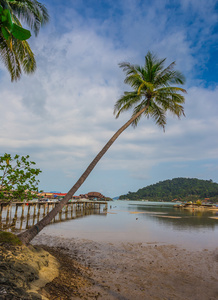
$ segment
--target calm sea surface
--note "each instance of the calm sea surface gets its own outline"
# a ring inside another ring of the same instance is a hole
[[[70,238],[75,238],[90,239],[96,241],[100,241],[115,242],[119,241],[124,242],[140,242],[164,244],[175,244],[186,248],[195,250],[199,249],[213,249],[218,247],[218,216],[218,212],[202,212],[174,209],[172,203],[165,203],[129,201],[114,201],[108,203],[108,212],[100,215],[92,215],[77,219],[75,219],[60,223],[52,224],[46,227],[41,233]]]

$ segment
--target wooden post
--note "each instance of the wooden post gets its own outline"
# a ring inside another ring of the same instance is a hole
[[[18,208],[18,204],[16,203],[15,213],[14,218],[17,219],[17,214]]]
[[[37,222],[39,222],[40,214],[41,205],[39,203],[38,205],[38,211],[37,218]]]
[[[44,208],[43,215],[43,219],[45,216],[46,204],[43,204]]]
[[[47,206],[47,215],[49,212],[49,207],[50,203],[48,203]]]
[[[52,222],[55,222],[53,223],[57,222],[56,216],[55,216]],[[52,204],[54,207],[59,203],[55,202],[56,203]],[[52,208],[53,208],[53,207],[52,206]]]
[[[6,221],[6,225],[8,225],[10,215],[11,205],[10,203],[7,207],[7,212]]]
[[[73,217],[73,204],[71,202],[71,220]]]
[[[34,203],[33,207],[34,206],[33,216],[33,220],[32,225],[36,224],[35,223],[36,213],[36,205],[38,204]]]
[[[22,211],[20,221],[20,230],[22,230],[23,221],[24,217],[24,212],[25,204],[22,204]]]
[[[29,206],[28,209],[27,218],[26,225],[26,229],[30,228],[29,227],[30,214],[29,213]]]
[[[22,204],[22,209],[21,218],[23,221],[24,215],[25,204]]]
[[[2,215],[3,205],[1,202],[0,207],[0,224],[2,220]]]
[[[27,219],[30,215],[30,204],[29,203],[27,204],[28,206]]]
[[[51,205],[52,210],[55,206],[55,203],[53,201],[51,204]],[[53,219],[52,219],[51,223],[54,223],[55,222],[55,218]]]
[[[66,204],[65,209],[65,218],[67,221],[68,213],[68,204]]]
[[[62,219],[62,209],[59,213],[59,220],[61,223]]]
[[[18,206],[16,202],[15,207],[16,205],[14,217],[12,221],[11,227],[15,227],[14,228],[16,227],[17,218],[17,214]]]

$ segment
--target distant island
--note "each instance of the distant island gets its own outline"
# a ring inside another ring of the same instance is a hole
[[[129,200],[138,200],[161,201],[193,201],[202,200],[208,202],[214,203],[218,202],[218,183],[215,183],[211,180],[202,180],[194,178],[176,178],[169,180],[161,181],[157,183],[140,189],[136,192],[128,192],[128,194],[119,196],[119,199],[124,200],[122,199]]]

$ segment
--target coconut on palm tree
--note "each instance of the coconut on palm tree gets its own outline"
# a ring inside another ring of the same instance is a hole
[[[48,22],[49,18],[47,10],[44,5],[35,0],[0,0],[0,25],[1,29],[0,34],[0,53],[1,59],[8,70],[11,77],[11,81],[16,81],[21,77],[22,71],[27,74],[30,74],[34,72],[36,68],[36,62],[32,51],[26,39],[30,36],[29,31],[22,28],[21,21],[25,23],[34,33],[37,36],[42,25]]]
[[[164,130],[166,123],[166,113],[168,111],[180,118],[184,113],[184,109],[182,105],[185,101],[184,95],[181,94],[187,92],[180,87],[178,87],[173,85],[184,84],[185,80],[184,76],[178,71],[174,70],[175,62],[171,63],[168,67],[164,68],[165,59],[159,60],[149,51],[145,57],[145,66],[132,65],[128,63],[121,63],[120,66],[126,74],[125,82],[131,86],[133,90],[130,92],[125,92],[123,96],[116,102],[114,112],[117,118],[123,112],[132,109],[133,111],[131,119],[120,128],[112,137],[94,159],[79,179],[59,204],[40,221],[30,229],[20,234],[19,237],[23,243],[27,244],[56,216],[72,197],[89,175],[99,161],[122,132],[131,124],[135,127],[142,116],[151,117],[156,121],[157,125],[162,127]]]

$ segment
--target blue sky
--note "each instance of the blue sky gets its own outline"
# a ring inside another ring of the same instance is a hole
[[[17,153],[23,155],[29,154],[42,171],[40,178],[40,188],[46,191],[56,190],[67,193],[91,161],[117,129],[123,125],[130,117],[131,113],[126,113],[115,119],[113,113],[113,108],[116,101],[128,87],[124,83],[124,74],[118,66],[120,62],[126,61],[143,65],[145,56],[148,50],[156,53],[159,58],[167,58],[166,65],[176,60],[176,68],[183,72],[186,77],[186,88],[188,93],[186,97],[185,110],[186,117],[179,120],[169,115],[165,133],[151,120],[143,119],[136,129],[128,128],[112,146],[76,194],[97,191],[112,197],[127,193],[160,181],[177,177],[186,177],[212,180],[218,183],[218,100],[217,73],[218,61],[217,41],[218,34],[217,17],[218,8],[215,1],[196,0],[154,1],[127,0],[89,1],[76,0],[72,1],[50,0],[43,1],[50,13],[50,23],[42,28],[38,37],[32,37],[29,41],[36,56],[37,70],[33,76],[23,76],[19,82],[11,84],[9,75],[1,62],[0,67],[1,108],[0,113],[2,128],[0,136],[1,153]]]

